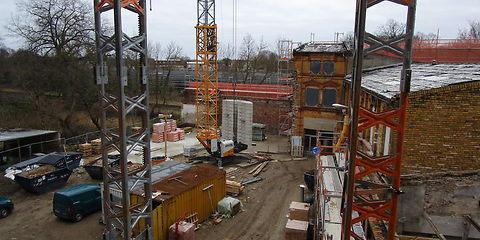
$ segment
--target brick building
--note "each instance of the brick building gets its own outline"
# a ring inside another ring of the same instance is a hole
[[[312,42],[301,45],[294,50],[293,54],[295,70],[297,74],[297,83],[295,101],[295,113],[294,130],[293,134],[297,136],[303,136],[304,142],[304,151],[306,152],[312,149],[316,144],[316,135],[320,131],[328,138],[330,139],[338,121],[342,120],[342,115],[340,111],[331,106],[336,103],[344,104],[343,81],[346,74],[348,62],[347,59],[350,54],[349,50],[344,43]]]
[[[413,74],[409,96],[409,104],[407,108],[407,123],[405,133],[404,155],[402,161],[402,173],[418,173],[467,170],[480,168],[480,64],[412,64],[412,70]],[[391,66],[364,71],[362,79],[361,106],[365,108],[374,109],[378,112],[390,109],[398,104],[399,86],[401,66]],[[395,152],[395,146],[390,137],[396,134],[387,127],[377,127],[364,132],[362,137],[372,144],[373,151],[377,154]],[[346,79],[346,94],[349,90],[350,79]]]

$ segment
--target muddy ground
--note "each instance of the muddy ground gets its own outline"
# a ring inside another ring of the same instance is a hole
[[[208,219],[201,224],[199,229],[195,234],[197,239],[282,239],[284,235],[284,227],[287,220],[288,207],[291,201],[300,199],[300,184],[304,184],[303,173],[314,166],[313,159],[305,158],[294,160],[286,154],[275,154],[274,152],[286,151],[283,143],[285,139],[281,139],[280,143],[270,141],[279,139],[270,139],[269,143],[265,142],[249,149],[250,154],[260,149],[268,149],[269,154],[272,159],[259,175],[263,180],[246,186],[244,192],[236,197],[241,200],[244,210],[232,218],[224,220],[218,224],[214,224],[212,219]],[[37,195],[29,193],[17,186],[14,182],[1,181],[3,193],[13,200],[15,208],[11,215],[6,218],[0,220],[0,239],[102,239],[103,225],[99,224],[101,216],[101,211],[86,216],[81,222],[75,223],[61,220],[54,216],[52,209],[53,192]],[[237,181],[253,177],[248,172],[257,165],[253,165],[243,168],[237,165],[247,161],[243,158],[224,161],[223,168],[228,171],[235,170],[227,175],[227,179]],[[86,172],[80,167],[78,171],[74,172],[65,187],[71,186],[83,183],[100,183],[96,180],[92,180]],[[184,157],[179,157],[175,160],[185,161]]]

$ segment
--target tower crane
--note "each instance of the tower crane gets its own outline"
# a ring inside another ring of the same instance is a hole
[[[196,93],[197,125],[197,138],[210,154],[215,157],[227,157],[246,149],[248,146],[237,141],[228,139],[219,140],[218,117],[218,87],[217,64],[217,26],[215,22],[215,0],[197,0],[197,15],[196,36]]]

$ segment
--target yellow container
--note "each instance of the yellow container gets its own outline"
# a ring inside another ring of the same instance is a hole
[[[198,223],[206,219],[216,210],[217,204],[226,194],[226,176],[225,171],[215,166],[208,164],[200,164],[196,166],[162,180],[152,185],[152,193],[163,193],[153,199],[153,229],[154,239],[163,240],[167,239],[169,226],[173,224],[186,212],[185,217],[197,213]],[[143,199],[143,197],[136,195],[131,195],[131,203],[134,204]]]

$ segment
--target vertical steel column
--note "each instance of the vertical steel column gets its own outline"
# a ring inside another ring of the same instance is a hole
[[[290,62],[293,57],[293,42],[290,40],[278,40],[278,55],[277,72],[278,76],[277,89],[277,99],[282,99],[280,94],[284,88],[281,86],[292,86],[291,81]],[[287,109],[283,109],[279,106],[279,121],[278,119],[279,127],[279,135],[289,135],[288,131],[291,129],[291,123],[292,105]],[[284,99],[289,101],[289,95]]]
[[[394,239],[398,204],[398,195],[400,191],[400,174],[406,118],[407,96],[410,87],[411,73],[411,60],[416,4],[416,0],[388,0],[408,7],[406,34],[394,39],[382,39],[371,34],[365,32],[366,9],[385,0],[357,0],[355,32],[355,45],[350,102],[350,134],[348,162],[348,170],[346,178],[346,188],[344,192],[344,198],[342,229],[342,239],[364,239],[365,236],[361,236],[353,231],[352,227],[370,219],[382,220],[387,223],[388,229],[387,239]],[[360,106],[360,98],[362,74],[362,61],[364,56],[380,50],[388,51],[403,58],[403,65],[400,84],[400,102],[398,108],[381,112],[375,112]],[[358,133],[378,125],[382,125],[397,131],[396,145],[397,143],[396,153],[377,156],[371,156],[357,148],[358,138]],[[375,182],[375,178],[383,180],[383,182]],[[404,48],[399,47],[403,41]],[[366,43],[368,48],[363,49]]]
[[[215,22],[215,0],[197,0],[197,15],[196,36],[196,97],[197,119],[197,139],[210,151],[210,140],[217,138],[218,121],[217,118],[218,85],[217,70],[217,26]]]
[[[96,44],[97,52],[96,81],[100,88],[102,137],[103,195],[103,209],[106,228],[104,235],[105,239],[153,239],[152,225],[152,206],[151,169],[149,113],[149,92],[147,70],[146,4],[145,0],[94,0]],[[129,88],[126,69],[124,65],[123,53],[128,50],[138,54],[138,74],[139,86]],[[138,14],[138,36],[130,37],[122,32],[122,8]],[[112,88],[117,90],[112,94],[107,92],[108,72],[104,62],[104,55],[110,52],[115,52],[116,81],[118,85]],[[112,9],[114,13],[114,28],[115,32],[113,36],[105,36],[102,31],[101,14]],[[136,133],[127,132],[127,117],[130,113],[134,118],[133,112],[140,113],[142,120],[141,132]],[[143,153],[143,162],[132,165],[128,164],[128,157],[135,148],[141,148]],[[113,160],[108,159],[108,151],[111,147],[120,153],[120,162],[119,169],[110,167]],[[107,127],[106,120],[107,114],[110,110],[116,113],[118,121],[118,131]],[[121,193],[121,200],[116,200],[111,194],[113,190]],[[130,92],[141,91],[133,97],[126,96],[126,91]],[[133,191],[140,197],[130,198]]]

